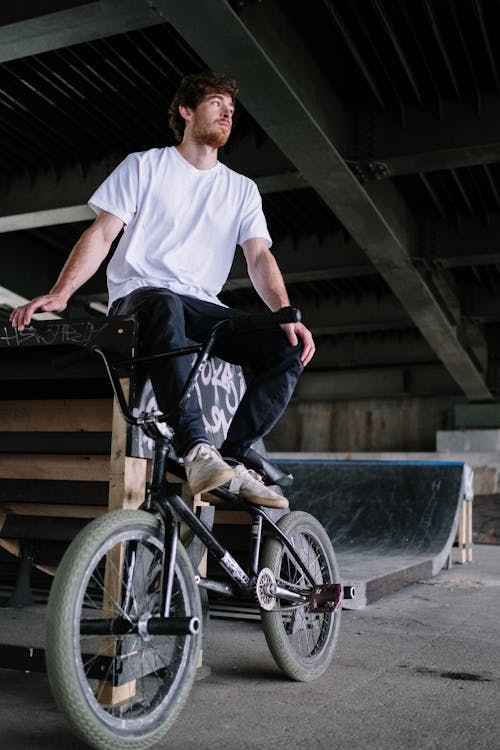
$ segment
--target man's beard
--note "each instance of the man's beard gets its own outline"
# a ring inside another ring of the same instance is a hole
[[[194,129],[192,134],[195,141],[201,145],[206,145],[215,148],[220,148],[225,145],[229,137],[230,133],[229,129],[225,130],[224,128],[213,125],[214,126],[201,127],[198,129]]]

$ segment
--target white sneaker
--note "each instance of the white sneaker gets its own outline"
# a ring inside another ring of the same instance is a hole
[[[219,453],[212,445],[201,443],[194,446],[185,457],[184,464],[188,484],[193,494],[197,494],[203,492],[216,488],[230,481],[234,477],[235,472],[222,458]]]
[[[234,468],[234,476],[229,485],[229,491],[239,495],[249,502],[267,507],[276,508],[288,508],[289,504],[287,499],[264,484],[262,477],[255,471],[240,464]]]

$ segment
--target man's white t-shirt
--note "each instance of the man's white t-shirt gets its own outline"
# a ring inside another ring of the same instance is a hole
[[[253,238],[265,238],[270,246],[271,242],[258,190],[254,182],[219,163],[209,170],[199,170],[184,159],[175,147],[164,147],[131,154],[115,169],[90,198],[89,206],[95,213],[104,210],[120,218],[125,224],[124,231],[107,269],[109,304],[138,288],[147,286],[164,287],[178,293],[221,304],[217,297],[229,274],[237,245]]]

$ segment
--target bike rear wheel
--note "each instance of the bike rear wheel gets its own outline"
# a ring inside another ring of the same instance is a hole
[[[169,635],[150,635],[144,625],[150,617],[159,615],[162,565],[164,542],[162,527],[158,519],[142,511],[115,511],[89,524],[73,541],[60,564],[49,598],[46,651],[48,676],[56,702],[77,734],[86,742],[99,750],[142,750],[157,742],[168,730],[187,699],[195,677],[201,641],[201,631]],[[177,618],[201,618],[201,605],[192,567],[183,547],[178,544],[170,616]],[[134,633],[104,634],[103,622],[121,622],[114,630],[126,631],[130,622]]]
[[[272,611],[261,610],[261,617],[266,640],[276,663],[289,678],[299,681],[309,681],[320,676],[330,664],[336,645],[340,625],[341,611],[330,613],[312,612],[308,604],[293,605],[278,598]],[[332,544],[322,525],[308,513],[294,511],[282,517],[278,522],[279,529],[293,542],[294,548],[318,585],[340,582],[339,572]],[[286,586],[287,583],[304,590],[310,589],[310,584],[282,542],[276,537],[269,536],[264,541],[261,558],[261,567],[270,569],[278,582]]]

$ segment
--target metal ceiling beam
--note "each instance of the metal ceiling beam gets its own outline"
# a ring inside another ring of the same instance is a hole
[[[500,160],[500,100],[492,95],[482,97],[481,111],[475,111],[467,101],[449,101],[444,104],[442,120],[425,108],[412,107],[407,109],[404,127],[395,118],[380,112],[363,113],[359,116],[357,143],[348,157],[365,178],[389,177],[495,163]]]
[[[457,224],[439,220],[427,220],[421,226],[422,240],[420,258],[432,265],[443,268],[454,268],[500,264],[500,216],[496,214],[488,214],[482,221],[472,217],[461,217]]]
[[[85,205],[77,205],[59,208],[16,214],[8,216],[0,217],[0,233],[16,231],[41,227],[53,226],[61,224],[90,220],[94,218],[94,213]]]
[[[64,10],[49,11],[35,17],[16,21],[15,8],[9,7],[9,23],[2,22],[2,14],[0,10],[0,63],[33,55],[63,47],[163,23],[165,19],[155,11],[154,4],[145,0],[100,0],[100,1],[76,4]],[[22,18],[23,11],[21,3],[18,17]],[[45,8],[50,4],[44,3]]]
[[[292,271],[287,270],[287,264],[280,264],[280,268],[286,284],[292,284],[311,283],[319,281],[323,281],[343,279],[350,279],[354,276],[365,276],[374,275],[373,267],[367,265],[354,267],[337,265],[333,267]],[[224,286],[224,291],[235,291],[239,289],[251,288],[253,285],[248,275],[242,276],[236,276],[231,274],[228,280]],[[308,255],[308,260],[314,260],[314,257],[310,258]]]
[[[389,182],[373,183],[366,190],[357,180],[339,153],[341,142],[347,137],[348,129],[345,116],[331,87],[298,34],[290,25],[286,16],[275,3],[239,3],[240,15],[236,14],[225,0],[157,0],[157,5],[169,21],[206,62],[215,69],[230,71],[239,79],[242,103],[336,215],[380,272],[430,345],[470,400],[492,399],[484,379],[484,374],[472,351],[463,343],[450,314],[440,303],[412,264],[411,253],[416,242],[416,233],[408,210]]]
[[[469,286],[465,291],[464,298],[464,310],[467,316],[474,320],[484,323],[500,322],[500,307],[499,303],[500,295],[500,283],[497,282],[486,288],[482,285]]]

